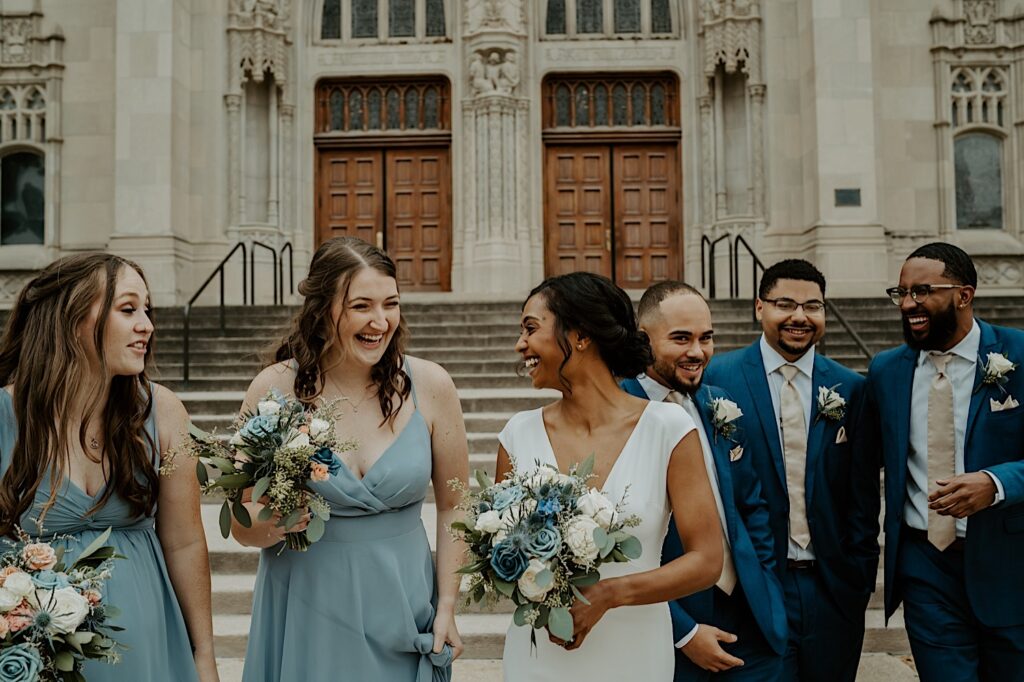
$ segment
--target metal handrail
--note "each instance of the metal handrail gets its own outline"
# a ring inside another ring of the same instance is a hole
[[[850,336],[859,349],[869,361],[873,358],[873,354],[867,345],[841,312],[836,304],[831,299],[826,299],[825,302],[827,308],[835,317]]]
[[[733,247],[729,234],[723,234],[714,240],[710,240],[706,235],[702,235],[701,242],[701,279],[702,287],[707,287],[709,298],[714,299],[716,296],[716,275],[715,252],[717,244],[723,240],[727,240],[727,244],[729,249],[729,259],[730,265],[733,258]],[[730,278],[730,296],[733,296],[731,276]],[[705,257],[705,249],[706,245],[708,254],[706,261]],[[705,271],[705,262],[707,262],[707,273]],[[707,280],[704,275],[707,274]]]
[[[183,312],[183,383],[187,386],[189,379],[190,355],[190,317],[193,304],[205,290],[215,276],[220,275],[219,288],[219,318],[221,333],[225,332],[225,299],[224,273],[225,265],[235,252],[241,249],[242,253],[242,283],[243,305],[246,305],[246,293],[247,271],[246,259],[247,251],[245,244],[239,241],[220,262],[185,305]]]
[[[731,278],[730,285],[730,292],[733,297],[738,297],[740,282],[739,266],[740,246],[744,246],[752,261],[751,273],[752,277],[752,317],[756,322],[756,309],[754,305],[758,297],[758,267],[763,274],[765,267],[742,234],[735,237],[735,249],[730,251],[733,259],[730,274]]]
[[[294,295],[294,275],[293,252],[293,247],[291,242],[287,241],[279,250],[280,261],[279,265],[280,273],[280,278],[282,293],[282,304],[283,302],[283,291],[284,275],[283,271],[284,265],[284,251],[288,250],[289,276],[289,295]]]
[[[250,302],[255,305],[255,263],[256,247],[262,248],[270,252],[273,262],[272,268],[273,284],[273,299],[274,305],[278,305],[283,297],[279,291],[278,272],[278,264],[277,251],[272,247],[260,241],[254,240],[251,243],[253,248],[249,255],[251,268],[250,277]]]

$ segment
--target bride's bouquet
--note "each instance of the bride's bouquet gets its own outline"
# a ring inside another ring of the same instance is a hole
[[[468,602],[509,598],[517,605],[513,621],[520,626],[528,624],[537,629],[546,627],[554,636],[569,641],[573,635],[573,622],[569,609],[578,599],[588,604],[580,589],[600,580],[599,567],[605,562],[625,562],[641,556],[641,542],[624,529],[640,524],[637,516],[622,517],[621,502],[616,506],[603,493],[586,485],[595,463],[592,456],[565,474],[546,464],[527,474],[516,473],[497,485],[479,470],[475,474],[480,486],[479,492],[468,491],[458,480],[450,484],[463,493],[464,520],[451,524],[453,534],[468,545],[469,563],[458,571],[468,576]]]
[[[281,518],[279,524],[287,530],[295,526],[308,509],[312,517],[304,531],[286,533],[286,547],[303,552],[322,537],[330,512],[327,502],[308,488],[308,481],[324,481],[339,471],[342,464],[335,453],[355,448],[353,441],[340,442],[336,436],[333,404],[324,404],[310,411],[299,401],[272,390],[258,405],[255,412],[243,412],[236,421],[234,432],[226,444],[221,439],[192,427],[191,455],[198,459],[196,471],[204,493],[221,490],[225,498],[219,518],[221,532],[225,538],[229,537],[232,514],[242,526],[251,527],[251,518],[243,502],[243,491],[252,487],[252,500],[263,500],[265,505],[257,518],[261,521],[269,520],[276,512]]]
[[[118,643],[111,636],[122,628],[107,624],[108,619],[116,615],[117,610],[103,601],[104,582],[110,577],[112,559],[120,558],[112,547],[104,546],[111,533],[109,528],[83,551],[69,568],[64,564],[64,547],[54,548],[50,543],[33,540],[21,532],[16,541],[6,541],[10,548],[0,556],[0,679],[4,682],[83,682],[82,663],[87,660],[101,660],[108,663],[119,661]]]

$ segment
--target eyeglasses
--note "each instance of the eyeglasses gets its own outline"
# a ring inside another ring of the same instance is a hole
[[[766,303],[770,303],[777,309],[782,312],[790,313],[794,312],[801,307],[806,315],[814,315],[823,314],[825,307],[825,303],[818,300],[812,300],[801,303],[789,298],[766,299],[760,299]]]
[[[944,284],[922,284],[913,286],[908,289],[901,287],[893,287],[886,289],[886,293],[895,305],[900,305],[905,297],[909,294],[912,299],[915,303],[923,303],[934,291],[938,290],[957,289],[962,288],[966,285]]]

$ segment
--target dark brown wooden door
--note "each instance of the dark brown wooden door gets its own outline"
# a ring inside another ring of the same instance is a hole
[[[576,271],[587,271],[611,277],[623,288],[645,288],[659,281],[682,276],[677,144],[634,144],[630,145],[571,145],[546,147],[545,258],[546,272],[553,275]]]
[[[429,148],[346,150],[320,150],[317,213],[317,244],[336,236],[354,236],[384,248],[395,261],[400,285],[404,290],[449,291],[451,262],[451,218],[449,152],[447,147]]]
[[[582,271],[608,276],[612,276],[611,239],[611,203],[610,148],[606,146],[547,147],[545,217],[545,258],[546,272],[551,275]]]

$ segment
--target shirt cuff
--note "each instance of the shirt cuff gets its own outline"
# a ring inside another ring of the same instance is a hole
[[[699,624],[696,624],[689,633],[684,636],[675,644],[676,648],[680,649],[688,644],[694,637],[697,633],[699,628]]]
[[[1001,482],[997,476],[988,470],[981,470],[991,478],[996,488],[996,492],[994,500],[991,506],[997,505],[1005,499],[1005,493]]]

